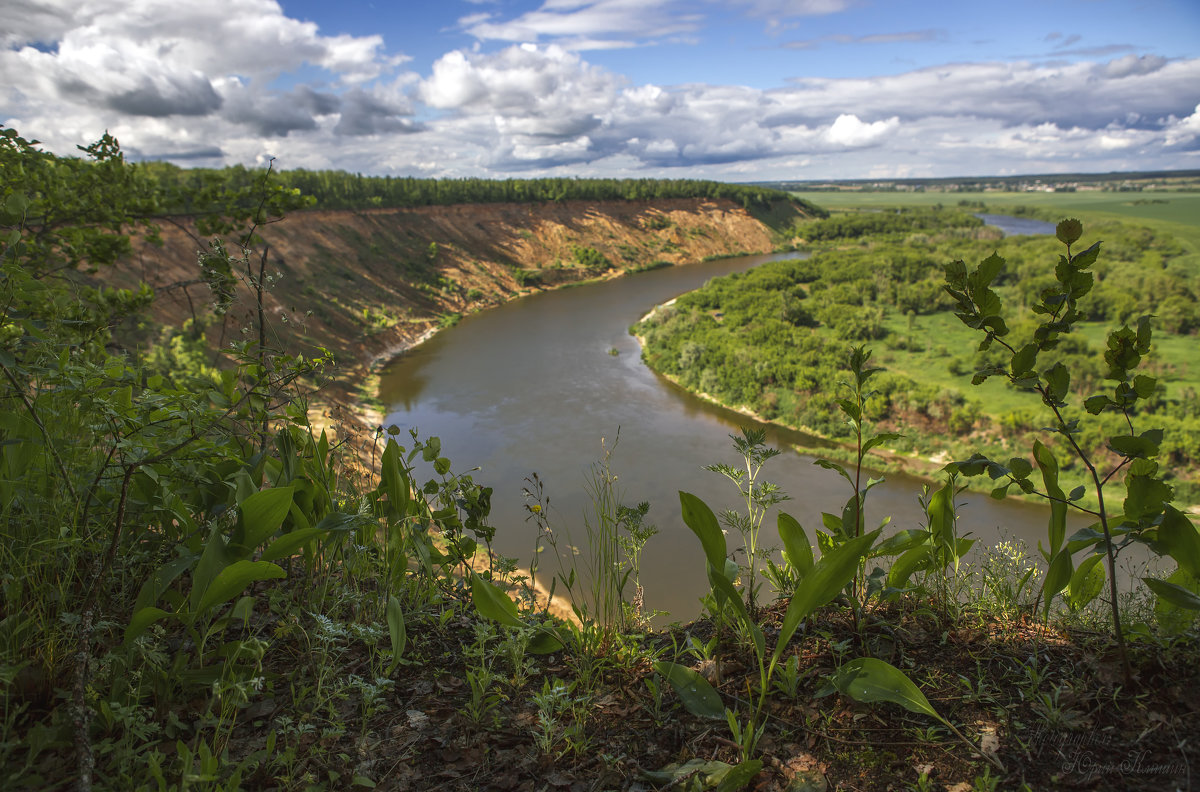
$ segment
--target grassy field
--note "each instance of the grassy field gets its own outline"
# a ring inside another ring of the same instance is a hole
[[[1200,191],[1095,192],[1055,193],[1025,192],[819,192],[793,193],[832,211],[854,211],[896,207],[953,206],[961,201],[982,202],[990,209],[1000,213],[1018,206],[1040,209],[1064,216],[1077,216],[1086,223],[1117,219],[1172,234],[1188,252],[1179,258],[1200,275]],[[969,375],[952,375],[947,364],[950,358],[978,342],[977,334],[962,325],[951,313],[917,317],[911,330],[905,318],[897,315],[886,317],[887,330],[902,338],[938,338],[938,344],[929,344],[924,351],[881,349],[881,360],[891,369],[943,387],[959,389],[983,400],[993,414],[1038,405],[1034,396],[1014,391],[996,380],[974,388],[969,383]],[[1161,378],[1176,392],[1188,387],[1200,390],[1200,341],[1194,336],[1174,336],[1158,333],[1153,356],[1172,370]],[[1103,323],[1086,323],[1079,329],[1093,346],[1103,350],[1110,327]]]
[[[955,374],[950,369],[950,361],[956,357],[966,359],[979,342],[979,333],[962,324],[951,312],[913,317],[911,328],[907,318],[893,313],[884,317],[890,338],[925,340],[925,349],[900,349],[887,342],[878,343],[875,362],[892,371],[947,390],[957,390],[984,403],[989,414],[998,415],[1022,409],[1040,410],[1041,403],[1036,394],[1014,390],[1001,378],[993,378],[978,386],[971,385],[972,366],[964,364],[965,373]],[[1200,357],[1196,354],[1200,343],[1194,336],[1182,336],[1160,333],[1156,336],[1149,363],[1163,363],[1169,370],[1158,375],[1168,389],[1168,397],[1175,396],[1189,388],[1200,391]],[[1105,346],[1111,327],[1106,323],[1091,322],[1080,324],[1079,331],[1099,353]]]
[[[1002,213],[1005,208],[1025,206],[1078,217],[1086,223],[1089,218],[1132,221],[1159,230],[1168,231],[1179,239],[1188,252],[1186,260],[1200,273],[1200,192],[1192,191],[1111,192],[1093,191],[1068,193],[1010,192],[798,192],[793,194],[832,211],[841,211],[906,206],[956,205],[961,201],[981,202]]]

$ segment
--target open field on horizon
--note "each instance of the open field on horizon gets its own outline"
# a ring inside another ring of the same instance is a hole
[[[1188,252],[1179,258],[1200,275],[1200,191],[1156,191],[1123,192],[1109,191],[1058,192],[937,191],[909,192],[865,191],[847,192],[812,191],[791,193],[834,212],[871,210],[899,207],[955,206],[964,201],[982,203],[997,213],[1020,206],[1080,218],[1085,223],[1085,241],[1089,241],[1088,224],[1115,220],[1145,226],[1174,235]],[[961,325],[950,312],[917,317],[911,330],[903,316],[890,315],[884,320],[890,332],[901,337],[939,337],[943,344],[930,346],[924,351],[897,350],[880,343],[881,359],[890,369],[982,399],[994,415],[1018,408],[1037,408],[1037,399],[1030,394],[1018,392],[996,379],[979,386],[970,386],[970,374],[954,375],[948,369],[947,350],[958,350],[977,341],[975,334]],[[1171,335],[1157,332],[1151,359],[1169,365],[1173,371],[1162,378],[1176,392],[1187,388],[1200,389],[1200,342],[1196,337]],[[1111,324],[1103,322],[1084,322],[1078,330],[1094,348],[1103,349]]]
[[[1086,223],[1090,219],[1115,219],[1142,224],[1157,230],[1171,231],[1189,252],[1185,258],[1193,268],[1200,270],[1200,191],[1151,191],[1129,192],[1098,191],[1068,192],[915,192],[869,191],[843,192],[812,191],[791,193],[831,211],[852,211],[895,207],[954,206],[963,201],[982,202],[990,209],[1002,212],[1007,208],[1023,207],[1077,216]]]

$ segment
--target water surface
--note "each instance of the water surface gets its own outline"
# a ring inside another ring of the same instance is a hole
[[[525,565],[530,562],[536,531],[523,506],[524,479],[537,471],[551,499],[551,520],[566,546],[568,531],[577,545],[584,545],[585,480],[590,465],[602,456],[601,441],[621,437],[612,461],[628,504],[650,501],[649,520],[661,530],[645,549],[642,577],[648,607],[670,612],[672,619],[688,619],[698,612],[697,598],[706,590],[701,546],[679,517],[679,489],[701,495],[715,511],[737,506],[733,484],[701,466],[714,462],[738,463],[727,436],[757,422],[695,398],[645,367],[629,327],[654,306],[700,286],[709,279],[795,254],[735,258],[656,270],[588,286],[541,293],[471,316],[392,362],[382,375],[381,398],[390,408],[387,422],[441,437],[443,451],[459,473],[476,466],[475,481],[494,488],[491,522],[497,527],[495,549]],[[814,466],[812,458],[790,451],[770,461],[764,475],[781,486],[794,499],[783,506],[813,535],[822,511],[840,513],[851,489],[837,474]],[[1047,511],[1035,505],[971,495],[963,497],[962,528],[989,542],[1015,536],[1034,546],[1044,535]],[[891,530],[920,526],[920,480],[892,474],[868,496],[868,525],[892,515]],[[812,441],[793,432],[767,426],[768,443],[781,449]],[[763,535],[776,544],[773,514]],[[543,571],[555,565],[545,557]]]
[[[999,228],[1005,236],[1026,235],[1051,235],[1055,233],[1056,224],[1030,218],[984,213],[976,213],[975,216],[983,220],[985,224]]]

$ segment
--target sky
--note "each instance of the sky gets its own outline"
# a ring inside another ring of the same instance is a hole
[[[170,0],[0,0],[0,122],[57,153],[70,154],[110,131],[131,159],[164,159],[184,166],[261,165],[273,158],[281,168],[338,169],[376,175],[491,178],[561,176],[707,178],[731,181],[975,176],[1200,168],[1200,0],[957,0],[953,2],[890,0]]]

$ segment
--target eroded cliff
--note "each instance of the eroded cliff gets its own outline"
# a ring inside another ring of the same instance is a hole
[[[453,314],[467,313],[540,289],[593,277],[612,277],[643,267],[684,264],[711,257],[769,251],[775,244],[772,231],[740,206],[728,201],[678,199],[649,202],[568,202],[532,204],[494,204],[353,211],[303,211],[258,229],[263,241],[248,269],[256,275],[265,250],[265,273],[272,278],[264,302],[275,344],[297,352],[323,346],[336,354],[341,365],[351,369],[397,349]],[[154,317],[174,326],[205,314],[212,295],[201,278],[196,255],[203,244],[189,223],[162,222],[162,246],[143,245],[106,280],[128,286],[142,279],[156,290]],[[241,299],[225,320],[208,328],[213,343],[239,338],[241,328],[254,325],[254,300]]]

